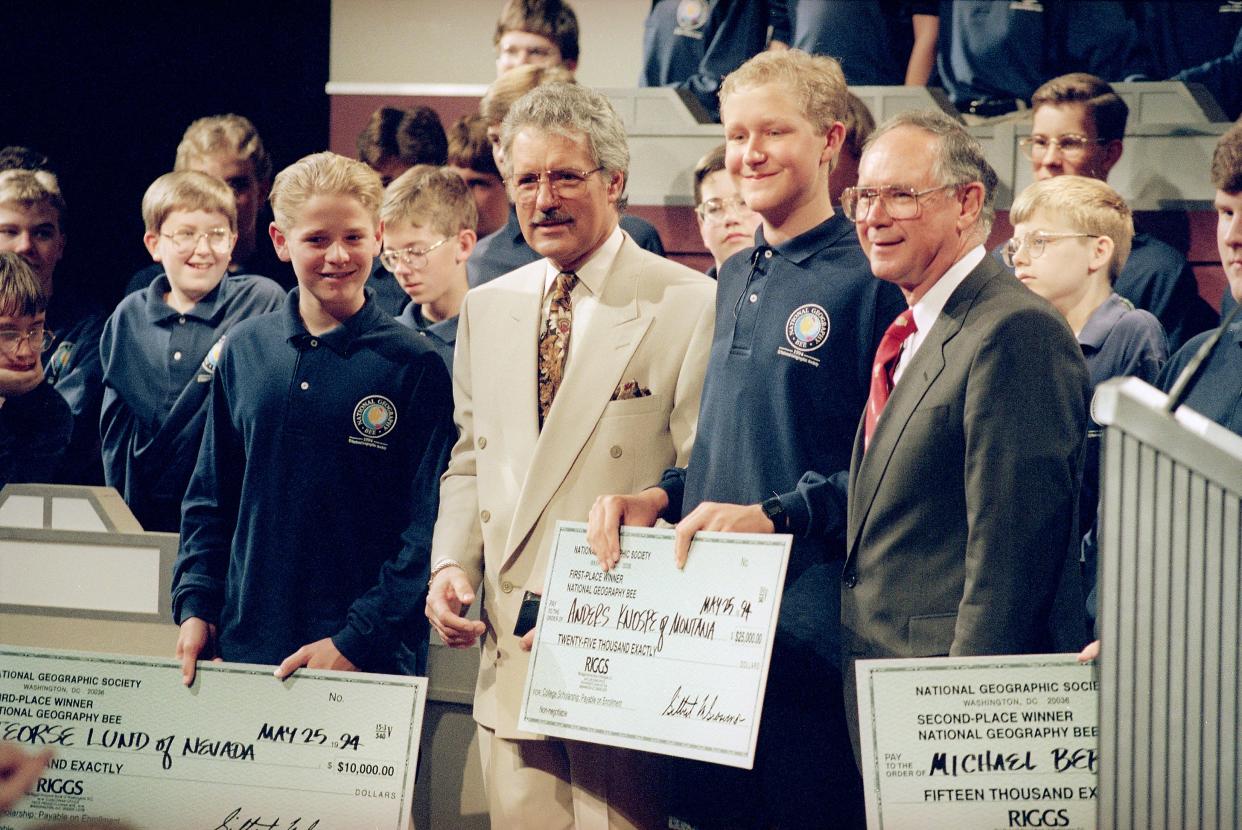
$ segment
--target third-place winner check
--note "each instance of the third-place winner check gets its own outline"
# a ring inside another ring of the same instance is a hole
[[[674,533],[670,530],[624,528],[621,535],[621,560],[613,571],[604,573],[585,541],[585,524],[558,524],[523,699],[520,727],[533,732],[751,768],[790,542],[788,535],[697,533],[684,571],[674,565]]]

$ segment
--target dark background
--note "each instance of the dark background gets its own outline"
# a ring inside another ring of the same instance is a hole
[[[67,204],[68,247],[57,273],[57,295],[70,290],[104,303],[115,304],[128,277],[151,261],[142,244],[141,197],[151,180],[172,169],[177,142],[190,122],[201,116],[235,112],[253,120],[278,170],[305,154],[327,148],[329,119],[327,96],[330,0],[256,0],[250,3],[92,3],[51,1],[15,4],[0,16],[0,145],[29,145],[52,157]]]

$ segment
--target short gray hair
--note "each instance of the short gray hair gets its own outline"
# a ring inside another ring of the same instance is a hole
[[[606,96],[580,85],[557,82],[536,87],[516,101],[505,116],[501,129],[501,142],[504,158],[504,177],[511,177],[513,171],[511,149],[514,137],[520,130],[530,127],[571,138],[584,137],[594,161],[607,174],[620,173],[627,178],[630,158],[624,125]]]
[[[900,128],[909,127],[929,133],[939,139],[938,153],[933,163],[932,172],[937,183],[944,185],[980,182],[984,189],[984,198],[978,223],[985,237],[990,230],[995,217],[995,204],[998,176],[986,158],[982,146],[959,122],[937,110],[920,110],[899,113],[887,120],[874,131],[864,144],[864,154],[882,135]]]

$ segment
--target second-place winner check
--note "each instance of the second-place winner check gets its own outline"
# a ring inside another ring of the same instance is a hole
[[[137,828],[193,828],[197,830],[317,830],[409,827],[415,768],[426,692],[425,678],[301,670],[283,683],[272,676],[272,667],[202,662],[193,688],[182,687],[178,661],[0,646],[0,738],[32,751],[50,747],[56,754],[35,790],[0,820],[0,828],[28,828],[44,822],[123,821]]]
[[[672,530],[623,528],[619,566],[605,574],[586,543],[585,525],[561,522],[554,541],[522,705],[520,728],[538,733],[751,768],[791,538],[785,535],[697,533],[684,571],[674,565],[674,535]]]

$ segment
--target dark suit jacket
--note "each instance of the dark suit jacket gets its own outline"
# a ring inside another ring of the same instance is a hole
[[[852,658],[1035,653],[1079,648],[1086,638],[1076,554],[1076,504],[1089,389],[1088,374],[1079,346],[1062,316],[987,256],[953,293],[895,387],[864,456],[861,428],[856,439],[849,480],[842,618],[848,656]]]

